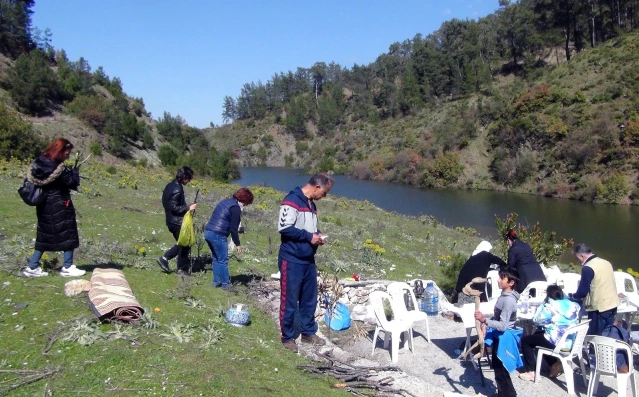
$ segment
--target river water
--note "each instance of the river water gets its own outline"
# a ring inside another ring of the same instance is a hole
[[[496,236],[495,215],[504,218],[507,213],[515,212],[519,214],[518,222],[531,225],[540,222],[542,230],[554,230],[558,237],[573,238],[576,243],[582,242],[588,244],[596,254],[612,262],[615,269],[625,269],[630,267],[639,272],[639,206],[592,204],[575,201],[546,198],[537,196],[503,192],[442,189],[427,189],[386,182],[359,180],[337,175],[330,194],[358,200],[368,200],[383,209],[407,215],[431,215],[449,227],[461,226],[474,228],[482,235]],[[264,185],[286,192],[307,182],[310,176],[301,169],[243,167],[241,179],[232,182],[241,185]],[[562,263],[573,259],[568,255],[563,255]]]

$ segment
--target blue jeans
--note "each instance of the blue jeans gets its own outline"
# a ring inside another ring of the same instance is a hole
[[[228,268],[228,246],[227,237],[223,236],[211,231],[205,230],[204,237],[211,251],[212,255],[213,287],[221,287],[225,288],[230,286],[230,276]]]
[[[34,269],[39,266],[39,262],[44,252],[42,251],[35,250],[28,264],[29,268]],[[73,250],[68,251],[64,251],[63,256],[63,266],[68,269],[73,263]]]

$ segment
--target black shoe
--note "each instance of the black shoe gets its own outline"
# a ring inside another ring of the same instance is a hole
[[[224,285],[220,288],[231,293],[235,293],[235,294],[239,293],[239,292],[235,286],[231,284],[227,284],[229,285]]]
[[[177,271],[177,275],[183,277],[191,277],[191,275],[188,271],[180,269],[178,270]]]
[[[159,265],[164,273],[171,273],[171,270],[170,270],[168,261],[165,258],[161,257],[156,260],[156,261]]]

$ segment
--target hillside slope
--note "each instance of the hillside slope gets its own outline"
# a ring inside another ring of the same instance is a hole
[[[506,190],[595,202],[637,203],[639,167],[638,155],[639,135],[639,33],[635,32],[613,39],[597,47],[585,50],[573,56],[570,62],[548,64],[531,70],[525,77],[497,73],[492,84],[485,87],[479,93],[458,98],[439,98],[419,113],[398,118],[387,118],[373,122],[346,115],[346,121],[328,133],[320,134],[313,121],[307,121],[306,137],[301,139],[286,127],[286,115],[283,109],[260,119],[244,119],[207,132],[213,147],[233,150],[243,165],[290,166],[348,174],[361,179],[380,179],[422,186]],[[353,99],[343,96],[347,102]]]

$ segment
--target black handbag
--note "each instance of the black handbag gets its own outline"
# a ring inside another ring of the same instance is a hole
[[[37,206],[44,203],[45,197],[45,193],[40,186],[35,185],[33,182],[25,178],[22,186],[18,190],[19,195],[26,204],[30,206]]]

